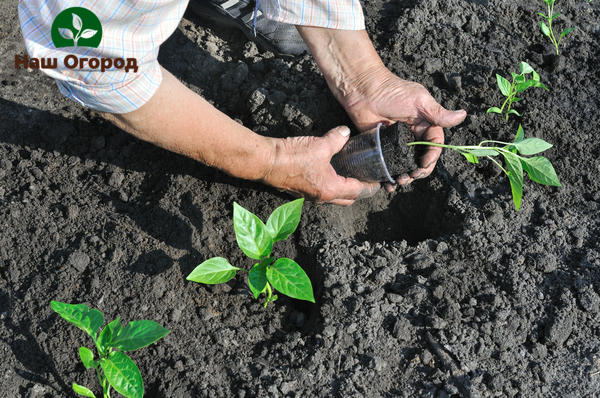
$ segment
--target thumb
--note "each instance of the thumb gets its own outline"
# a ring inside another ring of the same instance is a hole
[[[441,106],[441,105],[433,100],[430,109],[426,110],[427,115],[427,119],[432,125],[447,128],[453,127],[463,122],[467,114],[465,110],[450,111]]]
[[[340,151],[348,141],[350,134],[350,129],[346,126],[338,126],[328,131],[322,138],[326,143],[330,152],[331,156],[332,156]]]

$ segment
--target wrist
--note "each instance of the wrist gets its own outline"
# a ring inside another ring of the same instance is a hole
[[[248,150],[245,154],[241,154],[240,159],[244,160],[237,166],[235,172],[229,173],[236,177],[248,180],[266,183],[269,177],[276,168],[276,161],[278,149],[277,143],[280,139],[269,137],[265,137],[254,133],[255,137],[248,146]]]
[[[279,189],[288,189],[287,184],[288,179],[293,177],[289,172],[293,157],[290,151],[289,145],[287,145],[288,139],[284,139],[270,138],[269,141],[271,148],[263,170],[263,174],[260,180],[264,183]]]
[[[349,31],[307,27],[300,27],[299,31],[307,43],[335,98],[344,106],[352,101],[363,88],[364,83],[374,75],[382,75],[389,72],[380,58],[365,30],[357,31]]]

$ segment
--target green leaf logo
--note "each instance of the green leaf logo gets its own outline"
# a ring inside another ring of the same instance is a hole
[[[97,48],[101,42],[102,36],[102,26],[97,16],[88,9],[80,7],[71,7],[59,13],[52,24],[51,33],[53,43],[56,48],[69,47],[86,47]]]

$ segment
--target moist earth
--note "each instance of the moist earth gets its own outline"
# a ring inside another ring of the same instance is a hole
[[[400,77],[422,83],[447,109],[465,108],[469,115],[462,125],[446,131],[446,142],[467,145],[484,139],[511,140],[520,121],[527,136],[536,136],[555,144],[545,155],[553,162],[564,187],[545,187],[526,181],[522,210],[514,211],[507,179],[487,160],[473,166],[453,152],[444,153],[432,176],[391,193],[383,191],[346,209],[307,202],[299,229],[288,242],[277,243],[274,254],[294,258],[305,268],[315,285],[316,305],[282,297],[267,309],[251,297],[242,276],[224,285],[204,286],[185,281],[185,276],[204,259],[219,255],[247,269],[253,264],[237,249],[231,221],[233,200],[264,217],[291,197],[258,184],[240,181],[131,137],[60,96],[55,84],[36,71],[14,70],[14,55],[25,52],[17,21],[17,0],[0,3],[0,358],[0,392],[7,397],[70,397],[72,380],[98,391],[97,378],[78,361],[77,348],[90,340],[51,311],[49,300],[88,304],[103,311],[107,319],[153,319],[173,331],[165,339],[132,355],[142,371],[147,397],[311,397],[324,396],[415,397],[579,397],[600,395],[600,218],[600,148],[597,143],[599,100],[600,6],[597,1],[559,1],[558,28],[577,27],[562,43],[560,57],[552,61],[546,38],[539,32],[537,11],[543,11],[543,1],[492,0],[364,1],[368,30],[385,64]],[[200,23],[188,14],[160,51],[160,62],[190,87],[236,120],[261,134],[278,137],[322,134],[337,125],[351,123],[328,90],[310,55],[285,61],[257,48],[239,33]],[[485,109],[502,101],[494,75],[515,73],[521,60],[532,64],[551,91],[530,88],[516,106],[523,119],[486,115]]]
[[[417,168],[415,160],[415,149],[406,145],[409,141],[414,141],[414,137],[411,131],[403,123],[396,123],[391,125],[381,128],[380,133],[380,138],[383,157],[389,173],[394,177],[409,173]]]

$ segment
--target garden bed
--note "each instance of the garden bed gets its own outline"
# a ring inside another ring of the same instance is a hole
[[[484,114],[501,100],[494,74],[508,75],[524,60],[535,68],[550,91],[531,89],[517,105],[526,135],[541,137],[555,146],[544,154],[552,161],[564,187],[554,188],[526,183],[522,209],[515,213],[506,177],[485,160],[473,168],[458,154],[445,152],[432,177],[390,194],[383,191],[348,208],[306,203],[299,230],[288,241],[275,244],[274,255],[297,259],[314,282],[316,305],[281,296],[265,310],[251,295],[242,277],[212,288],[184,280],[191,270],[203,260],[219,254],[241,268],[253,265],[236,246],[231,220],[233,200],[264,218],[290,197],[260,185],[240,181],[134,139],[60,96],[53,82],[37,73],[13,69],[14,54],[25,51],[16,21],[16,0],[0,4],[0,73],[0,375],[2,396],[44,397],[69,396],[72,381],[96,388],[95,375],[80,364],[76,348],[90,343],[81,332],[62,321],[50,308],[50,300],[86,303],[103,311],[108,319],[153,319],[173,332],[161,341],[132,355],[143,373],[147,396],[167,397],[336,396],[523,396],[593,396],[600,393],[600,182],[600,148],[598,141],[600,102],[600,5],[584,1],[559,1],[560,25],[578,27],[564,41],[558,61],[549,56],[551,49],[539,30],[537,12],[543,10],[543,1],[364,1],[368,29],[385,63],[401,77],[423,83],[446,108],[465,108],[470,115],[462,125],[445,133],[451,144],[470,144],[487,138],[506,141],[515,135],[519,119]],[[320,134],[337,125],[349,123],[309,56],[286,62],[259,50],[239,33],[206,27],[188,16],[161,50],[159,57],[164,66],[222,110],[257,132],[275,136]]]

